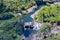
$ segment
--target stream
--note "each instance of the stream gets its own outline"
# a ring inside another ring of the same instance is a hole
[[[36,6],[38,7],[32,10],[34,11],[32,11],[26,15],[23,15],[23,18],[24,22],[29,22],[33,21],[33,18],[31,18],[31,14],[32,15],[43,6]]]
[[[36,30],[28,29],[27,30],[24,30],[23,34],[24,36],[22,37],[22,40],[36,40],[36,38],[33,38],[34,36],[36,36],[37,32]],[[34,10],[29,13],[27,15],[23,15],[23,20],[24,20],[24,22],[31,22],[34,21],[33,18],[31,18],[31,15],[33,15],[36,11],[39,10],[42,6],[38,6],[37,8],[33,9]],[[24,38],[25,37],[25,38]]]

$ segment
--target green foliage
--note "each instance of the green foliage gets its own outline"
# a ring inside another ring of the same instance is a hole
[[[12,12],[4,12],[6,13],[1,13],[0,16],[0,20],[7,20],[13,18],[11,17],[15,17],[12,15]]]
[[[20,20],[21,22],[21,16],[15,17],[16,16],[11,13],[13,12],[4,12],[6,13],[1,13],[0,16],[0,39],[3,40],[20,40],[20,35],[21,35],[23,31],[22,32],[23,28],[22,30],[23,27],[21,23],[23,23],[18,21]]]
[[[57,40],[53,37],[48,37],[50,38],[46,38],[46,40]]]
[[[23,10],[25,10],[34,4],[35,4],[35,1],[33,0],[3,0],[3,4],[5,5],[7,9],[10,9],[10,11],[14,11],[18,12],[19,10],[19,12]]]
[[[60,15],[59,17],[60,13],[60,7],[57,7],[57,5],[53,4],[45,6],[38,12],[38,13],[35,17],[36,20],[46,22],[50,22],[59,21],[60,19]]]
[[[20,40],[20,37],[21,36],[19,36],[15,33],[10,33],[12,32],[8,33],[0,33],[0,40],[16,40]],[[19,38],[19,39],[18,39],[18,38]]]
[[[41,32],[43,32],[47,29],[49,32],[51,28],[51,26],[47,23],[43,23],[41,28],[40,29]]]
[[[52,34],[49,38],[48,36],[45,40],[60,40],[60,33],[56,34]]]
[[[20,36],[23,32],[23,28],[22,30],[23,26],[22,21],[23,23],[22,18],[23,17],[17,14],[14,13],[19,12],[26,13],[26,9],[27,9],[33,5],[35,4],[35,0],[0,0],[0,40],[20,40]]]

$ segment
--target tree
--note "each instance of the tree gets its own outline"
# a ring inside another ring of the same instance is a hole
[[[43,23],[40,29],[41,32],[45,31],[47,29],[50,31],[51,26],[47,23]]]
[[[5,13],[1,13],[0,16],[0,40],[20,40],[20,36],[23,32],[23,26],[22,22],[19,22],[23,19],[22,18],[20,15],[16,15],[19,17],[14,17],[16,16],[12,13],[14,12],[3,12]]]
[[[45,38],[49,36],[50,36],[51,28],[51,27],[48,23],[44,23],[44,25],[43,23],[39,31],[40,33],[41,38],[43,35],[43,38]]]
[[[22,26],[21,22],[20,22],[15,18],[17,17],[12,17],[11,19],[7,19],[9,18],[2,20],[0,20],[0,39],[3,40],[20,40],[20,36],[23,32],[23,24]]]
[[[20,12],[24,10],[25,10],[34,4],[35,4],[35,1],[33,0],[3,0],[3,2],[7,9],[9,8],[11,12],[12,11]]]
[[[15,13],[18,12],[26,11],[26,9],[27,9],[36,3],[35,2],[34,0],[0,0],[0,40],[20,40],[20,37],[23,32],[23,27],[22,20],[22,16]]]
[[[41,21],[46,22],[55,22],[60,20],[60,15],[59,17],[60,13],[60,10],[59,12],[60,9],[59,10],[60,7],[59,7],[58,9],[57,5],[52,4],[50,5],[45,6],[42,8],[43,9],[39,11],[37,15],[35,15],[35,19],[41,22]],[[57,13],[58,13],[58,14],[57,15]]]
[[[57,35],[53,34],[49,37],[48,37],[44,40],[60,40],[60,33],[55,34]]]

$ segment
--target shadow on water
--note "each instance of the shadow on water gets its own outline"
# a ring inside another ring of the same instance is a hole
[[[33,30],[29,29],[31,30],[28,29],[26,30],[24,30],[24,35],[25,37],[29,37],[29,36],[32,32],[34,34],[38,32],[35,30]]]

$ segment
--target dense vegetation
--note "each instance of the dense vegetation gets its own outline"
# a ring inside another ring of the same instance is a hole
[[[55,4],[50,4],[52,5],[47,5],[41,8],[41,11],[40,9],[37,15],[35,15],[35,18],[36,20],[42,22],[40,21],[47,22],[53,22],[60,21],[60,6],[58,6]]]
[[[56,34],[53,34],[49,37],[44,40],[60,40],[60,33]]]
[[[22,28],[24,27],[22,25],[20,21],[21,19],[19,18],[20,20],[17,19],[18,17],[17,16],[16,17],[14,15],[10,14],[11,12],[2,13],[2,14],[0,14],[1,16],[0,16],[0,40],[20,40],[20,36],[22,34]],[[20,17],[20,16],[19,17]]]
[[[60,7],[58,3],[58,5],[54,4],[48,4],[50,5],[43,6],[38,12],[35,16],[35,19],[40,22],[44,22],[43,23],[39,31],[39,33],[42,38],[42,40],[60,40],[60,26],[59,26],[55,23],[54,25],[53,22],[57,22],[60,21]],[[52,24],[55,26],[53,26],[49,23],[52,22]],[[59,31],[57,33],[53,33],[56,31]],[[58,29],[58,27],[59,27],[59,28]]]
[[[39,31],[40,37],[41,38],[42,36],[42,40],[60,40],[60,26],[58,29],[56,25],[56,28],[55,26],[53,27],[48,23],[43,23],[42,26]],[[58,31],[57,33],[55,32]],[[53,31],[54,29],[55,31]],[[55,30],[55,29],[56,29],[57,30]]]
[[[27,9],[36,3],[35,2],[34,0],[1,0],[5,8],[5,12],[6,10],[14,12],[19,12],[26,11],[26,9]],[[1,6],[2,8],[2,5]],[[3,11],[3,8],[2,9]]]
[[[36,4],[36,0],[4,0],[0,0],[0,40],[20,40],[20,36],[23,32],[23,23],[22,16],[17,14],[18,12],[22,13],[26,13],[27,11],[26,10],[31,7],[31,6]],[[42,8],[42,11],[41,9],[35,17],[35,19],[41,22],[41,21],[46,22],[44,21],[49,22],[59,21],[60,19],[60,15],[59,17],[60,13],[59,10],[60,12],[60,7],[56,5],[53,4],[51,5],[44,6],[44,8]],[[44,34],[45,36],[46,32],[47,34],[49,30],[50,32],[51,26],[47,23],[45,24],[43,24],[40,30],[40,32]],[[48,37],[48,38],[45,39],[47,40],[51,38],[51,40],[53,40],[52,37]],[[50,0],[45,0],[48,1]],[[38,2],[39,0],[37,0]],[[43,1],[41,0],[39,1]],[[57,13],[58,13],[58,14],[57,15]],[[43,25],[44,25],[44,26],[43,27]],[[47,32],[47,30],[48,30],[48,31]]]
[[[23,24],[21,23],[23,23],[22,18],[23,17],[15,13],[19,12],[26,11],[26,9],[27,9],[36,3],[35,2],[34,0],[0,0],[0,40],[20,40],[20,36],[23,32],[22,27],[23,29]]]
[[[45,39],[45,38],[50,36],[51,29],[51,25],[48,23],[43,23],[39,31],[40,37],[41,37],[43,38],[41,39]],[[42,36],[43,36],[44,37],[42,37]]]

